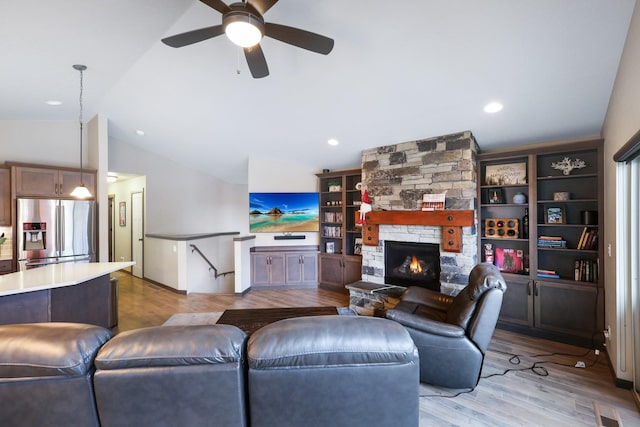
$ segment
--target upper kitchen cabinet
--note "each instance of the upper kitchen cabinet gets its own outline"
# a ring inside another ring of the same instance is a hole
[[[42,167],[18,166],[13,166],[14,173],[15,191],[15,196],[20,197],[27,196],[32,197],[71,198],[71,193],[76,186],[83,182],[94,198],[96,193],[96,175],[94,171],[82,171],[82,180],[80,170]]]
[[[6,168],[0,168],[0,226],[7,226],[11,225],[11,199],[10,188],[11,190],[10,181],[10,170]]]

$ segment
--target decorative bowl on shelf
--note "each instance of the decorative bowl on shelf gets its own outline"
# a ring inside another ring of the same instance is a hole
[[[513,203],[518,204],[523,204],[527,202],[527,197],[524,193],[520,192],[517,192],[513,197]]]

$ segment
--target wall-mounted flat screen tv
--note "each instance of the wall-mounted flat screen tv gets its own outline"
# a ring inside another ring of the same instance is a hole
[[[319,232],[319,194],[315,192],[290,192],[288,193],[249,193],[249,210],[250,218],[249,229],[251,233],[309,232]]]

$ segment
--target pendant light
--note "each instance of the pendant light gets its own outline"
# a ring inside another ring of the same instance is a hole
[[[75,188],[71,193],[71,196],[76,198],[83,199],[91,197],[91,193],[84,184],[83,179],[83,72],[88,68],[84,65],[76,64],[72,67],[80,72],[80,77],[79,116],[80,140],[80,185]]]

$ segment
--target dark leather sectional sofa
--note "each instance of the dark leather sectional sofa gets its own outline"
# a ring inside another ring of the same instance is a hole
[[[249,338],[240,329],[229,325],[167,326],[138,329],[113,336],[109,330],[91,325],[62,323],[0,325],[0,425],[5,426],[277,426],[418,426],[419,360],[417,350],[409,334],[399,323],[386,319],[349,316],[319,316],[288,319],[263,327]]]

